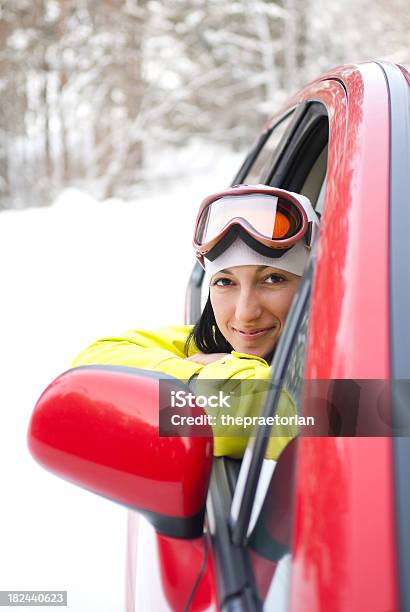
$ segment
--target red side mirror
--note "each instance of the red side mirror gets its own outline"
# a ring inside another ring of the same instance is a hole
[[[86,366],[71,370],[57,378],[44,392],[38,401],[31,419],[28,440],[31,452],[38,462],[57,475],[85,488],[143,513],[159,532],[172,537],[190,538],[199,536],[202,532],[205,504],[212,463],[212,436],[210,428],[208,437],[159,437],[159,381],[166,379],[177,388],[184,388],[181,382],[164,375],[135,369],[110,366]]]

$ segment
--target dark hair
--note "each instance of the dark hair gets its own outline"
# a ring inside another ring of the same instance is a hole
[[[220,331],[217,325],[210,299],[209,293],[208,298],[198,322],[194,326],[187,339],[185,345],[185,353],[188,354],[190,343],[194,342],[199,351],[206,354],[217,353],[229,353],[234,349],[225,338]]]
[[[190,343],[194,342],[199,351],[205,354],[220,353],[229,353],[234,350],[230,343],[225,338],[220,331],[217,325],[209,294],[207,300],[201,315],[198,321],[194,326],[187,338],[184,349],[186,355],[188,355]],[[264,358],[269,364],[273,357],[274,349]]]

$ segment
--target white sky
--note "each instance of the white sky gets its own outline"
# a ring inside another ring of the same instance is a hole
[[[150,197],[127,203],[117,200],[98,202],[74,189],[64,191],[51,208],[1,212],[0,217],[0,283],[2,290],[0,325],[0,361],[1,383],[0,470],[1,504],[0,537],[0,590],[68,590],[68,610],[86,612],[120,611],[125,607],[125,580],[126,509],[67,483],[45,471],[31,458],[26,445],[27,428],[34,405],[42,391],[55,377],[68,368],[75,355],[89,343],[99,337],[133,328],[154,328],[161,325],[182,323],[186,284],[194,262],[191,239],[196,209],[204,196],[228,185],[242,157],[220,158],[218,166],[214,171],[195,176],[178,189],[170,190],[169,186]],[[163,246],[157,247],[157,236]]]

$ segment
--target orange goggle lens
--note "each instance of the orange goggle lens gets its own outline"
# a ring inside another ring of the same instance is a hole
[[[280,239],[285,237],[290,230],[291,224],[289,218],[284,214],[278,211],[276,214],[274,228],[273,232],[272,239]]]

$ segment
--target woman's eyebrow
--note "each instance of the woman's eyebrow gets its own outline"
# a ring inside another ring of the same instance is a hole
[[[265,265],[260,265],[262,266],[257,266],[257,272],[260,272],[266,269],[267,269],[271,268],[273,269],[276,270],[276,268],[273,268],[271,267],[273,266]],[[231,269],[227,268],[228,269],[223,269],[217,272],[216,274],[220,274],[221,273],[234,275],[233,271]]]
[[[266,269],[270,269],[272,270],[272,274],[282,274],[282,275],[286,276],[286,271],[285,271],[281,269],[275,268],[271,266],[259,266],[258,265],[257,272],[261,272]]]
[[[233,275],[233,272],[229,269],[223,269],[217,272],[218,273],[225,273]]]

